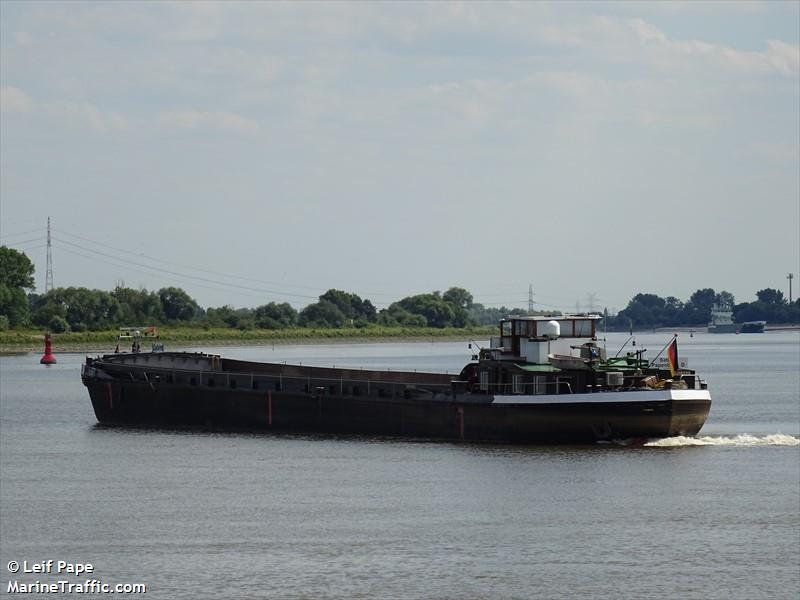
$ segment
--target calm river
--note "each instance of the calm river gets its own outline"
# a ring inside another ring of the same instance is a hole
[[[146,584],[147,594],[123,594],[151,599],[254,598],[526,599],[531,598],[797,598],[800,591],[800,336],[796,331],[745,335],[680,334],[680,354],[708,380],[713,400],[709,421],[696,439],[667,439],[645,446],[529,447],[310,436],[221,434],[98,427],[79,374],[83,354],[61,354],[55,367],[38,365],[39,353],[0,357],[0,565],[2,596],[15,586],[80,586]],[[458,372],[470,355],[465,342],[406,343],[233,347],[207,349],[237,358],[310,364]],[[657,352],[670,335],[637,335],[637,344]],[[59,562],[93,564],[92,574],[57,573]],[[612,355],[628,336],[610,333],[608,346]]]

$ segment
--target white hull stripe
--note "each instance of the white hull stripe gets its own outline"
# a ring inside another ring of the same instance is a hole
[[[558,404],[597,403],[625,403],[671,401],[694,400],[711,400],[709,390],[654,390],[650,391],[610,392],[602,392],[578,394],[518,395],[494,395],[493,404]]]

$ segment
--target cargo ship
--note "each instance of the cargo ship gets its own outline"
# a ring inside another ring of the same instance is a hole
[[[756,321],[748,321],[742,323],[740,329],[740,333],[764,333],[766,324],[766,321],[762,320]]]
[[[733,314],[732,308],[727,303],[721,303],[712,305],[711,314],[711,320],[708,325],[707,333],[736,333],[738,329],[732,318]]]
[[[353,369],[243,361],[207,353],[169,352],[114,353],[86,359],[81,371],[98,422],[107,425],[239,431],[273,431],[528,444],[578,444],[604,441],[696,435],[706,421],[712,401],[706,383],[677,359],[677,339],[669,343],[667,362],[648,362],[643,349],[610,358],[597,339],[597,315],[568,315],[555,317],[515,316],[500,321],[499,336],[493,337],[456,376],[440,373]]]

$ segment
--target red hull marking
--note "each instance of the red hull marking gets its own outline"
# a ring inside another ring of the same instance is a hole
[[[268,425],[272,426],[272,396],[271,391],[268,391]]]
[[[109,408],[113,410],[113,392],[112,387],[110,383],[107,383],[108,398],[109,404]]]

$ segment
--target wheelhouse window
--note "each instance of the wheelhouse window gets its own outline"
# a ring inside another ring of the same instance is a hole
[[[513,374],[512,377],[512,393],[517,394],[524,394],[524,388],[523,375],[519,374]]]
[[[533,333],[533,321],[528,321],[520,320],[514,322],[514,330],[515,335],[523,337],[532,337]]]
[[[546,377],[542,376],[535,376],[533,379],[533,394],[537,395],[546,394]]]

